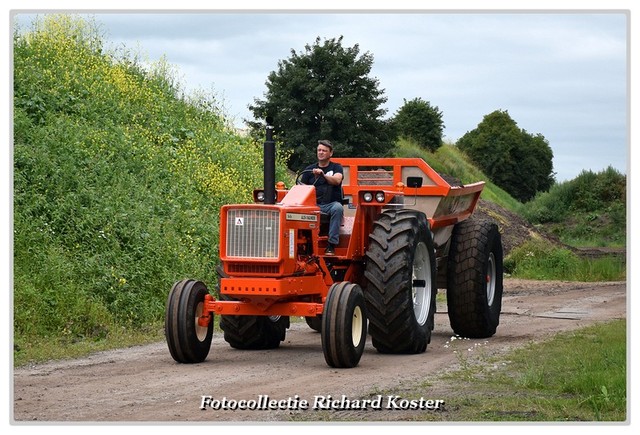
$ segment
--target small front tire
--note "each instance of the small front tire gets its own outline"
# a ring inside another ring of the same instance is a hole
[[[209,315],[207,326],[203,326],[198,322],[203,313],[205,297],[209,292],[205,284],[200,281],[185,279],[174,284],[168,296],[165,315],[165,335],[169,350],[174,360],[181,363],[198,363],[205,360],[210,350],[213,333],[213,314]]]
[[[337,368],[351,368],[358,365],[364,350],[367,333],[366,303],[362,289],[356,284],[345,282],[341,282],[332,285],[327,296],[322,317],[321,336],[322,344],[325,360],[329,366]]]

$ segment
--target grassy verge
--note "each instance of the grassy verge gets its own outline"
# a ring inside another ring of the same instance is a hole
[[[626,320],[621,319],[571,332],[559,334],[548,341],[533,344],[513,352],[505,358],[464,363],[462,370],[447,375],[447,379],[456,387],[456,391],[465,391],[463,398],[454,396],[449,399],[451,405],[458,403],[464,406],[451,406],[447,420],[458,421],[626,421],[626,379]]]
[[[352,421],[393,420],[464,422],[623,422],[627,419],[626,320],[621,319],[557,335],[546,341],[538,342],[499,356],[483,355],[482,346],[469,348],[469,343],[463,339],[451,341],[448,345],[458,356],[458,367],[450,372],[427,378],[421,383],[388,391],[372,391],[370,396],[399,394],[407,400],[434,399],[444,400],[444,404],[440,410],[396,412],[390,416],[381,416],[380,410],[346,415],[336,412],[295,415],[294,420],[347,420]]]
[[[163,324],[157,323],[136,328],[126,328],[113,325],[109,330],[108,336],[100,339],[76,339],[72,337],[45,336],[41,337],[16,337],[13,344],[14,350],[14,367],[19,367],[27,364],[40,363],[51,360],[58,360],[83,357],[95,352],[110,350],[152,343],[164,340]]]
[[[626,258],[619,256],[609,256],[598,258],[581,258],[566,248],[557,248],[547,241],[534,239],[514,249],[504,261],[504,271],[514,277],[526,279],[549,280],[559,280],[593,282],[602,281],[626,281]]]

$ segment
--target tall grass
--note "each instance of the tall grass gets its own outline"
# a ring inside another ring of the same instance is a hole
[[[618,256],[610,256],[599,258],[582,258],[566,248],[559,248],[543,240],[533,239],[515,248],[504,261],[505,272],[517,278],[532,279],[580,281],[590,282],[601,281],[626,281],[626,259]]]
[[[541,192],[521,209],[522,215],[535,225],[543,225],[551,232],[555,233],[563,242],[573,246],[603,246],[624,247],[626,243],[627,211],[626,203],[627,189],[627,177],[611,167],[599,172],[584,171],[575,179],[556,184],[547,192]]]
[[[626,343],[626,320],[616,320],[607,324],[587,328],[570,333],[561,334],[546,342],[543,350],[541,345],[537,344],[514,352],[512,365],[519,369],[519,375],[513,378],[514,385],[533,392],[535,396],[544,395],[548,413],[553,407],[560,411],[555,419],[587,419],[595,421],[621,421],[626,419],[627,376],[626,365],[627,358]]]

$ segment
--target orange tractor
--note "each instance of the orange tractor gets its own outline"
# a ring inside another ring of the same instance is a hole
[[[205,360],[210,351],[215,315],[220,315],[220,327],[228,344],[237,349],[276,349],[284,339],[292,316],[304,318],[309,327],[319,332],[326,364],[338,368],[356,367],[360,361],[368,334],[376,350],[383,353],[420,353],[426,351],[434,325],[437,289],[446,289],[448,317],[454,333],[468,338],[484,338],[494,335],[499,322],[503,287],[503,250],[499,229],[493,221],[476,219],[472,215],[484,186],[483,182],[466,185],[450,184],[420,158],[333,158],[344,167],[343,194],[344,215],[334,256],[323,255],[327,240],[327,222],[316,204],[315,187],[296,183],[288,190],[283,183],[275,183],[275,145],[269,125],[264,149],[265,160],[264,189],[254,191],[254,204],[223,205],[220,220],[220,260],[218,289],[213,295],[202,281],[187,279],[175,283],[168,296],[165,319],[165,335],[172,358],[181,363],[197,363]]]

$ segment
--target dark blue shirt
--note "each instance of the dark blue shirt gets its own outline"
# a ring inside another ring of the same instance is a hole
[[[310,170],[317,168],[322,169],[325,174],[330,176],[338,173],[343,174],[343,168],[340,164],[330,161],[328,167],[319,167],[318,163],[313,164],[306,167],[304,171],[310,171],[304,173],[301,177],[301,183],[309,185],[314,185],[316,188],[316,192],[317,204],[326,204],[336,201],[340,202],[342,199],[342,189],[341,184],[337,185],[330,185],[325,178],[321,176],[317,177]]]

